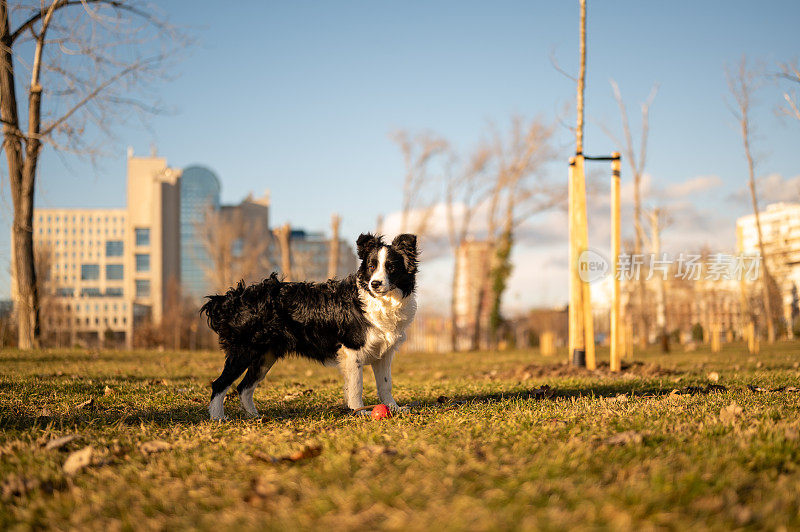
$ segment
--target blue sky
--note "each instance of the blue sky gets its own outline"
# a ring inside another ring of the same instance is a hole
[[[344,234],[350,237],[374,228],[376,217],[399,210],[403,161],[388,135],[394,129],[433,130],[464,149],[481,139],[491,121],[503,125],[513,113],[552,120],[574,101],[574,84],[551,66],[551,52],[564,70],[577,70],[577,2],[235,2],[166,1],[159,4],[173,23],[185,27],[197,40],[170,80],[157,86],[161,99],[175,111],[151,118],[147,127],[121,125],[106,147],[114,154],[95,168],[72,157],[45,152],[40,168],[37,207],[123,206],[126,146],[146,155],[153,144],[172,166],[206,165],[221,177],[224,202],[238,201],[250,191],[272,190],[272,224],[286,222],[313,230],[326,230],[332,211],[342,214]],[[601,154],[616,148],[596,124],[619,131],[619,117],[609,84],[611,77],[619,83],[638,131],[638,106],[656,82],[661,86],[651,111],[651,133],[647,171],[655,189],[684,190],[693,179],[707,178],[700,192],[675,199],[691,204],[692,224],[676,224],[674,237],[683,239],[694,230],[711,245],[725,246],[733,243],[733,219],[747,213],[747,204],[735,198],[746,182],[746,169],[736,126],[725,104],[727,93],[723,65],[736,63],[743,54],[762,61],[769,70],[798,56],[799,2],[657,2],[589,0],[586,152]],[[772,176],[779,199],[799,199],[787,182],[798,175],[796,148],[800,135],[800,123],[778,116],[775,110],[781,103],[781,86],[769,85],[760,92],[754,116],[760,176]],[[556,304],[567,292],[551,288],[537,296],[518,275],[515,290],[520,304]],[[10,199],[4,174],[0,223],[0,261],[8,263]],[[537,251],[536,240],[522,241],[516,270],[531,270],[522,250]],[[570,151],[571,132],[561,127],[557,137],[566,157]],[[0,272],[0,298],[9,295],[7,267]],[[531,224],[562,223],[556,218],[544,218]],[[566,254],[566,245],[551,244],[556,253]]]

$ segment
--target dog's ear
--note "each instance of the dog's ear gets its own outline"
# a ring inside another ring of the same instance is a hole
[[[392,243],[392,247],[403,256],[406,268],[410,273],[415,273],[417,268],[417,258],[418,254],[417,247],[417,236],[413,234],[401,234],[394,239]]]
[[[365,260],[373,249],[379,246],[382,242],[381,237],[368,233],[364,234],[362,233],[357,240],[357,255],[360,260]]]

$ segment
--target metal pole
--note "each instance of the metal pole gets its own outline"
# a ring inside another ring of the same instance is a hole
[[[620,282],[617,274],[620,251],[621,226],[620,221],[620,186],[621,162],[619,153],[615,151],[612,155],[613,159],[611,165],[612,170],[611,187],[611,249],[612,301],[610,325],[611,329],[610,362],[610,371],[615,372],[621,371],[620,352],[621,343],[620,334]]]

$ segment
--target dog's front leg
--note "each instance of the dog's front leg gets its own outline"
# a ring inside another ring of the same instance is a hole
[[[344,393],[345,403],[351,410],[355,410],[364,406],[363,399],[363,377],[362,364],[354,351],[346,350],[340,357],[340,365],[344,379]],[[368,414],[369,412],[363,410],[358,413]]]
[[[392,386],[391,365],[394,354],[394,349],[391,349],[380,358],[372,362],[372,366],[379,398],[381,402],[389,407],[393,411],[400,411],[405,410],[405,407],[400,407],[396,402],[392,394]]]

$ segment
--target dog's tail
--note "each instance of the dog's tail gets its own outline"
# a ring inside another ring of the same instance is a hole
[[[199,311],[200,314],[205,314],[210,328],[221,335],[228,321],[227,316],[230,314],[231,308],[240,297],[245,289],[244,281],[240,281],[237,286],[233,288],[223,295],[212,295],[206,296],[207,301],[202,305]]]

